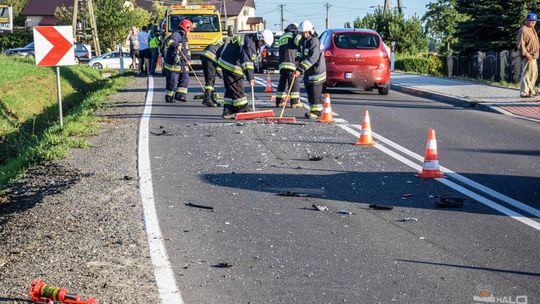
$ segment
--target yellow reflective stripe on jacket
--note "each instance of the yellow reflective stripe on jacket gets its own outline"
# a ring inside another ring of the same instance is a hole
[[[292,71],[296,70],[296,65],[294,63],[288,62],[282,62],[279,66],[280,71],[281,69],[294,70]]]
[[[292,38],[292,33],[289,32],[289,33],[284,34],[279,40],[279,45],[285,45],[287,44],[289,39]]]
[[[310,75],[308,78],[308,82],[311,83],[315,83],[324,82],[326,79],[326,72],[323,72],[323,73],[315,75]]]
[[[242,69],[245,70],[250,69],[254,69],[254,63],[252,62],[246,62],[242,63]]]
[[[276,92],[276,98],[283,98],[287,96],[286,92]]]
[[[240,107],[245,105],[248,104],[247,98],[245,96],[237,99],[225,98],[224,99],[224,104],[227,105],[232,105],[235,107]]]
[[[297,34],[294,40],[294,44],[297,46],[299,46],[302,36],[303,35]]]
[[[300,63],[300,64],[304,70],[308,70],[313,64],[309,61],[306,58],[305,60]]]
[[[238,75],[243,76],[244,74],[241,67],[230,63],[220,58],[218,61],[218,65],[222,68],[231,72]]]
[[[213,53],[208,51],[204,51],[200,54],[203,56],[204,56],[214,62],[216,62],[216,55]]]

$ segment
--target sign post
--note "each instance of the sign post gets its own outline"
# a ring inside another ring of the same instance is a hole
[[[393,72],[395,69],[395,49],[396,43],[397,42],[393,41],[391,43],[391,56],[390,54],[391,62],[391,71]]]
[[[46,67],[56,67],[57,89],[57,94],[59,109],[60,123],[60,127],[63,128],[63,113],[61,95],[61,89],[60,66],[71,65],[76,65],[74,50],[72,26],[36,26],[33,30],[36,65]]]
[[[13,32],[13,16],[12,7],[8,5],[2,4],[0,4],[0,31],[8,31]]]

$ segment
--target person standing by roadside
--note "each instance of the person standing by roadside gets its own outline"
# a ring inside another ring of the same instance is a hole
[[[137,60],[139,56],[139,51],[138,32],[136,26],[132,26],[131,29],[126,38],[126,42],[129,46],[131,59],[132,59],[132,63],[131,68],[135,70],[137,69]]]
[[[150,58],[149,42],[149,36],[147,32],[147,26],[143,26],[141,31],[137,34],[139,43],[139,64],[140,72],[138,73],[144,73],[148,72],[148,64],[145,64],[145,59]]]
[[[298,25],[293,23],[289,25],[285,29],[285,33],[279,40],[279,67],[280,77],[276,95],[276,106],[281,108],[287,101],[287,99],[290,99],[292,108],[302,108],[303,104],[299,101],[300,95],[299,84],[299,80],[295,78],[293,83],[293,75],[296,69],[295,61],[300,41],[301,41],[302,35],[298,34]],[[291,88],[291,95],[287,97],[287,88]]]
[[[151,75],[155,75],[156,69],[159,53],[159,43],[160,45],[159,36],[159,29],[157,25],[149,25],[150,30],[149,31],[149,48],[150,52],[149,67],[149,74]]]
[[[537,94],[534,88],[538,77],[538,72],[537,59],[539,58],[540,48],[540,43],[535,27],[537,19],[537,15],[533,13],[529,13],[526,18],[523,25],[519,31],[518,36],[518,48],[521,55],[521,63],[522,67],[520,87],[520,95],[522,98],[533,97],[537,95]]]

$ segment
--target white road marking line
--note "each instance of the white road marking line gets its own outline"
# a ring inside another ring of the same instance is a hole
[[[441,172],[442,171],[446,174],[453,179],[461,182],[493,197],[517,208],[528,213],[537,217],[540,217],[540,210],[534,208],[496,191],[474,181],[466,177],[461,175],[450,169],[440,165]],[[386,138],[379,134],[372,132],[374,137],[381,142],[383,142],[397,150],[409,156],[422,162],[425,161],[423,157],[392,141]],[[353,128],[361,129],[361,125],[352,125]]]
[[[515,219],[537,230],[540,230],[540,223],[537,222],[523,215],[505,207],[476,193],[469,190],[447,179],[442,178],[440,179],[435,179],[435,180],[483,204]],[[380,144],[376,143],[374,147],[386,154],[418,171],[422,169],[421,165],[415,163],[408,159],[385,147]],[[340,124],[338,126],[357,138],[361,135],[361,134],[347,125]]]
[[[176,281],[170,263],[163,240],[156,211],[153,191],[149,151],[149,122],[152,109],[154,87],[153,76],[148,76],[148,87],[143,115],[140,122],[139,133],[138,158],[139,180],[140,191],[143,207],[144,218],[149,247],[149,251],[154,269],[154,273],[162,304],[167,304],[171,303],[180,304],[184,303],[177,288]]]

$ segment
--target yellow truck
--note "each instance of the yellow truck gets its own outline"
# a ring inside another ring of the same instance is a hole
[[[167,10],[162,27],[165,38],[173,32],[179,29],[180,22],[184,19],[189,19],[193,24],[193,29],[188,35],[190,50],[192,57],[192,65],[201,65],[200,55],[207,46],[223,39],[223,34],[221,26],[220,13],[213,5],[202,4],[204,5],[171,5]]]

